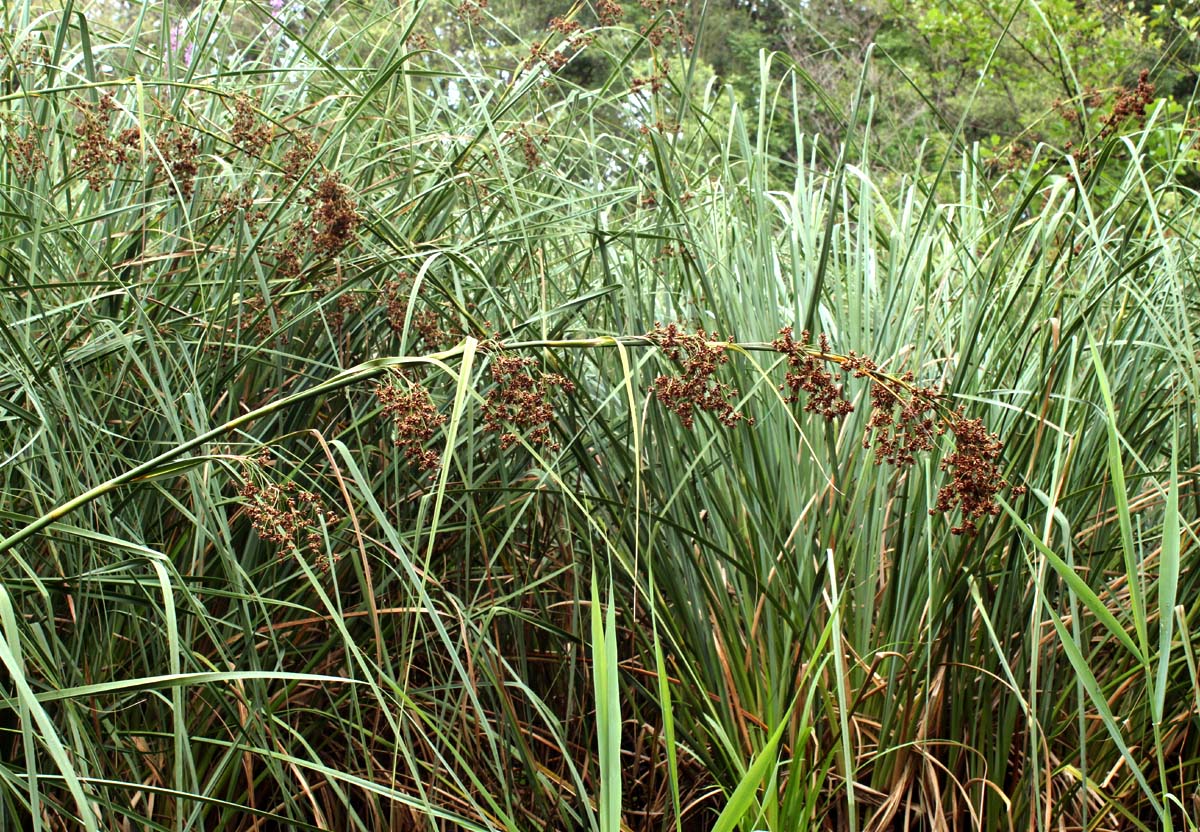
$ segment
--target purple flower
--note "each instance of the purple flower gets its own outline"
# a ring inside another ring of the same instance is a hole
[[[270,0],[270,5],[272,12],[275,16],[279,16],[283,12],[285,4],[285,0]]]
[[[186,36],[188,26],[186,20],[181,20],[170,28],[169,38],[170,51],[174,54],[178,54],[181,40]],[[189,42],[184,46],[182,57],[184,65],[190,66],[192,61],[195,49],[195,44]]]

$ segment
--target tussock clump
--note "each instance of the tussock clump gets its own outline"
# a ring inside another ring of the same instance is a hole
[[[438,468],[441,456],[436,452],[424,448],[425,443],[433,437],[436,430],[446,421],[446,417],[439,413],[433,404],[428,392],[422,385],[413,383],[403,384],[404,376],[398,376],[376,386],[375,395],[382,406],[384,414],[392,420],[394,431],[394,445],[402,450],[404,457],[420,471],[424,472]]]
[[[731,427],[742,421],[752,424],[754,420],[737,411],[732,402],[738,395],[738,390],[714,378],[718,368],[729,361],[725,346],[733,340],[722,344],[716,332],[710,334],[699,328],[695,334],[689,334],[675,324],[663,325],[656,323],[653,332],[646,336],[661,348],[668,359],[681,364],[682,373],[677,376],[658,375],[653,385],[653,391],[659,403],[678,415],[685,429],[693,429],[696,410],[711,412],[725,427]]]
[[[550,440],[550,427],[555,417],[549,398],[551,389],[556,387],[569,394],[575,390],[574,384],[561,374],[541,372],[535,368],[536,360],[528,357],[519,357],[502,353],[493,356],[491,368],[492,378],[496,385],[489,393],[483,407],[484,431],[500,433],[501,449],[507,449],[521,440],[518,431],[524,432],[526,440],[531,444],[558,451],[560,444]]]

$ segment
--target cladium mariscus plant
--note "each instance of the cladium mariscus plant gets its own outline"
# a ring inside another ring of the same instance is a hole
[[[953,126],[905,171],[876,163],[868,84],[837,118],[846,128],[833,144],[795,130],[796,158],[777,158],[768,133],[807,93],[804,76],[766,54],[759,102],[677,81],[694,55],[688,4],[572,6],[518,48],[486,1],[452,6],[201,4],[181,19],[158,7],[112,22],[28,5],[8,9],[0,54],[3,154],[0,520],[0,827],[41,829],[920,830],[1194,829],[1200,801],[1196,598],[1198,324],[1194,128],[1142,78],[1111,94],[1113,112],[1088,148],[1038,146],[1035,157],[996,172]]]

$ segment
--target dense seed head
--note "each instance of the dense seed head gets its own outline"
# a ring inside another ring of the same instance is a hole
[[[254,100],[247,95],[241,94],[234,99],[234,119],[230,133],[231,143],[249,156],[260,157],[270,142],[272,137],[272,126],[258,118]]]
[[[570,394],[575,391],[575,385],[561,374],[541,372],[533,358],[501,353],[492,357],[491,374],[495,386],[489,393],[483,407],[484,431],[500,433],[501,448],[506,449],[519,442],[522,434],[531,445],[543,446],[551,450],[559,450],[559,443],[552,441],[550,430],[556,416],[549,399],[553,387]]]
[[[787,370],[784,383],[780,389],[790,392],[786,399],[793,404],[805,398],[804,410],[822,415],[830,421],[847,415],[855,409],[844,396],[843,387],[826,368],[829,359],[821,357],[830,353],[830,345],[826,335],[819,335],[819,356],[809,351],[810,332],[803,331],[799,342],[793,340],[791,327],[784,327],[772,346],[787,357]]]
[[[340,182],[337,174],[329,173],[320,180],[308,202],[312,212],[312,234],[314,246],[319,253],[330,256],[338,253],[356,240],[358,228],[362,221],[362,217],[357,210],[357,203],[350,198],[348,188]]]
[[[199,142],[184,125],[176,125],[174,129],[160,138],[160,147],[171,175],[172,188],[183,198],[189,198],[193,195],[195,180],[199,170],[197,158],[199,153]]]
[[[446,419],[435,407],[427,390],[422,385],[410,382],[404,376],[398,376],[378,385],[375,389],[375,394],[383,409],[384,414],[392,420],[394,432],[394,445],[402,450],[404,457],[420,471],[431,471],[440,465],[440,454],[424,447]]]
[[[326,570],[331,564],[324,547],[325,536],[323,529],[336,525],[340,518],[333,512],[326,509],[322,501],[316,494],[299,488],[294,481],[256,485],[247,469],[246,477],[238,492],[243,501],[243,509],[258,537],[277,547],[277,556],[282,559],[289,554],[298,554],[303,550],[314,556],[317,567]],[[256,461],[261,469],[274,463],[266,451]]]
[[[951,475],[952,480],[939,490],[935,507],[930,513],[950,513],[957,507],[961,509],[962,522],[951,529],[954,534],[974,535],[978,531],[976,521],[984,517],[998,515],[1001,510],[995,496],[1009,485],[1000,474],[999,462],[1003,444],[995,433],[989,433],[981,420],[964,418],[961,409],[950,416],[949,429],[955,439],[955,450],[941,461],[940,468]],[[1015,494],[1024,493],[1024,487],[1019,486],[1012,489]]]
[[[681,365],[681,373],[677,376],[659,375],[654,382],[653,391],[660,404],[678,415],[685,429],[693,429],[696,410],[712,413],[723,426],[731,427],[743,421],[753,425],[753,419],[745,416],[736,410],[733,402],[738,396],[738,390],[714,378],[719,367],[729,361],[725,346],[733,340],[722,343],[717,333],[708,334],[701,328],[691,335],[674,323],[664,326],[657,322],[653,331],[647,337],[659,346],[668,359]]]

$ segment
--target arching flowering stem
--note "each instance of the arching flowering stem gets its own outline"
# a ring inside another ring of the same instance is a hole
[[[941,397],[915,386],[910,377],[886,374],[864,357],[834,354],[815,345],[792,342],[789,350],[802,352],[821,361],[831,362],[885,390],[890,403],[907,402],[908,418],[901,403],[901,417],[913,423],[916,414],[932,410],[938,417],[937,433],[952,432],[956,441],[956,451],[943,460],[940,467],[954,477],[939,495],[935,511],[947,512],[960,507],[965,521],[952,529],[956,533],[976,533],[975,520],[996,513],[995,494],[1009,485],[998,475],[1002,446],[995,434],[988,434],[979,420],[966,419],[960,411],[950,410]],[[0,541],[0,553],[8,551],[72,512],[119,488],[167,470],[177,470],[178,460],[239,428],[284,409],[406,367],[442,366],[480,344],[470,336],[454,347],[422,356],[399,356],[373,359],[341,372],[322,383],[273,400],[164,451],[158,455],[80,493],[43,514]],[[619,347],[664,347],[665,334],[654,334],[511,342],[502,346],[509,353],[537,349],[599,349]],[[686,339],[697,349],[703,344],[703,352],[718,351],[724,360],[713,359],[718,365],[728,362],[724,352],[733,346],[742,351],[779,351],[774,343],[715,342],[689,335]],[[744,417],[724,420],[731,424],[752,421]],[[554,377],[548,383],[570,391]],[[726,402],[734,393],[726,387]],[[1020,494],[1025,489],[1014,486],[1013,493]],[[927,416],[914,422],[922,427]],[[717,396],[710,385],[708,396]],[[674,338],[682,337],[678,326]]]
[[[845,382],[837,373],[868,380],[870,409],[862,442],[864,448],[875,450],[874,463],[906,468],[914,464],[919,453],[933,452],[940,436],[950,433],[955,438],[955,450],[940,462],[939,468],[952,477],[940,490],[932,513],[962,512],[962,520],[950,530],[955,534],[976,535],[978,520],[1001,512],[995,496],[1009,485],[999,469],[1003,443],[977,419],[967,419],[961,409],[951,409],[935,388],[917,384],[913,373],[885,373],[873,359],[853,352],[844,355],[833,352],[828,336],[820,334],[814,346],[807,330],[796,341],[791,327],[784,327],[771,345],[741,344],[743,350],[768,348],[785,356],[786,368],[781,390],[787,403],[803,403],[803,409],[834,421],[854,412],[854,406],[845,396]],[[657,376],[653,389],[658,402],[679,416],[684,428],[693,429],[696,410],[713,412],[726,427],[753,420],[735,411],[731,402],[738,391],[714,377],[719,367],[727,363],[732,339],[723,341],[699,328],[694,335],[684,332],[677,324],[658,325],[645,338],[662,348],[666,357],[681,364],[680,376]],[[1012,492],[1019,495],[1024,489],[1016,486]]]

